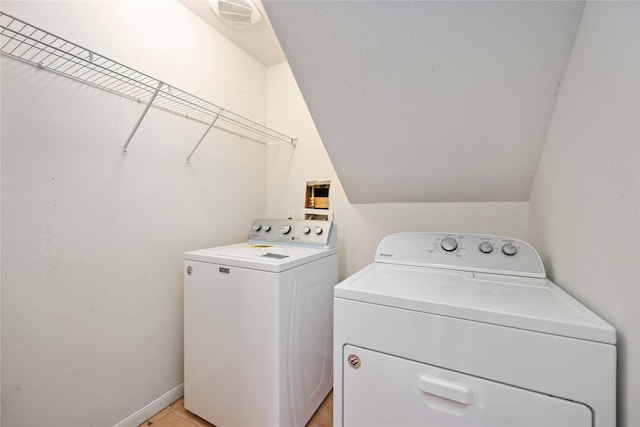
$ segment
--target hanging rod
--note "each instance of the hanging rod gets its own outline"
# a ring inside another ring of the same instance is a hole
[[[278,132],[249,119],[117,62],[0,11],[0,53],[5,55],[124,97],[148,104],[135,126],[123,148],[123,154],[127,154],[127,147],[148,110],[152,106],[207,125],[207,131],[188,157],[187,164],[204,137],[217,122],[225,122],[241,130],[235,134],[265,143],[253,137],[261,137],[274,141],[287,143],[295,147],[297,139]],[[227,127],[218,127],[222,130],[229,131]],[[242,131],[247,131],[251,135],[246,135]]]

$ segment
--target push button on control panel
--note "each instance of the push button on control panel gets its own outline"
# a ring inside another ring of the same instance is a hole
[[[492,252],[493,252],[494,247],[493,246],[490,242],[485,242],[487,241],[483,242],[479,245],[479,250],[483,253],[488,254]]]
[[[502,252],[506,255],[511,256],[515,255],[518,251],[517,247],[514,244],[510,243],[506,243],[502,248]]]
[[[455,239],[450,237],[445,237],[447,238],[442,239],[441,244],[442,249],[448,252],[454,251],[458,247],[458,243]]]

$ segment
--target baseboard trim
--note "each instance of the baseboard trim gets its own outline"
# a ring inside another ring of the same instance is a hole
[[[150,403],[125,419],[116,424],[114,427],[136,427],[138,426],[166,407],[173,402],[177,400],[184,395],[184,384],[180,384],[174,388]]]

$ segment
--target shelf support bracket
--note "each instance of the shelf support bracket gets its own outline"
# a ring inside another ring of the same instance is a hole
[[[206,136],[210,131],[213,127],[217,120],[220,116],[224,109],[220,109],[217,113],[213,120],[197,143],[188,156],[186,160],[186,166],[190,166],[191,165],[190,160],[193,155]]]
[[[155,99],[164,83],[160,81],[154,93],[134,127],[122,149],[122,155],[128,155],[127,148],[130,142],[148,111],[152,105]]]

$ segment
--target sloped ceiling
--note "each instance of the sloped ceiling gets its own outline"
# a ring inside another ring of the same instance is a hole
[[[395,202],[445,202],[528,201],[533,179],[576,34],[584,3],[565,1],[504,2],[414,1],[286,1],[270,0],[263,3],[324,144],[351,203]]]

